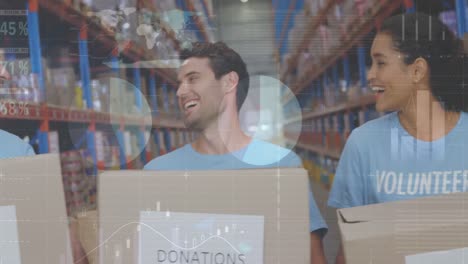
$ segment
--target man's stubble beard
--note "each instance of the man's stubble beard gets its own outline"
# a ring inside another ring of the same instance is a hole
[[[191,122],[186,119],[184,120],[185,126],[187,129],[192,130],[198,132],[203,132],[207,127],[208,129],[209,125],[217,121],[217,120],[221,114],[222,113],[216,112],[205,118],[201,117]]]

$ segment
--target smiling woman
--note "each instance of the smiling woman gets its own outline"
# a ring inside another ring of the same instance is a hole
[[[394,49],[393,45],[392,36],[382,33],[377,35],[373,43],[371,51],[373,63],[371,68],[368,73],[368,79],[373,91],[377,93],[377,99],[376,107],[378,111],[392,111],[399,110],[407,106],[413,97],[414,89],[412,89],[413,83],[410,74],[408,74],[409,68],[402,60],[402,54],[398,50]]]
[[[385,21],[375,38],[371,49],[372,65],[367,77],[370,85],[377,94],[376,110],[394,112],[367,123],[353,131],[348,140],[341,156],[328,202],[329,206],[336,208],[344,208],[467,190],[462,174],[468,163],[468,156],[463,154],[468,145],[468,113],[468,90],[464,80],[467,72],[461,43],[444,24],[435,17],[419,13],[395,16]],[[344,261],[339,252],[337,263]],[[449,175],[454,175],[453,180],[449,180]]]
[[[388,45],[384,48],[393,56],[397,55],[401,70],[406,72],[410,82],[416,87],[419,81],[423,81],[424,86],[428,86],[433,97],[440,102],[445,110],[459,112],[468,110],[468,103],[466,103],[468,98],[467,87],[463,85],[463,78],[465,78],[466,70],[463,66],[464,60],[463,45],[460,39],[455,36],[450,29],[439,21],[437,17],[423,14],[417,14],[413,15],[402,15],[394,17],[388,20],[382,25],[381,29],[374,42],[374,47],[379,44]],[[401,82],[404,80],[397,80]]]

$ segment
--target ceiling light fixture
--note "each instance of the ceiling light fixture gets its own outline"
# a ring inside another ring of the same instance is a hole
[[[248,1],[248,0],[239,0],[243,3],[249,2]]]

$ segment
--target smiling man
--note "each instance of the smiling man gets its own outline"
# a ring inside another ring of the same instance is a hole
[[[188,129],[198,132],[199,136],[195,141],[163,156],[154,159],[145,166],[145,170],[225,170],[282,167],[302,167],[301,160],[297,155],[289,150],[270,143],[249,137],[241,129],[238,112],[247,95],[249,87],[249,75],[245,64],[239,54],[221,42],[215,43],[193,43],[192,48],[181,51],[181,66],[178,73],[179,86],[177,92],[179,106],[182,110],[185,124]],[[311,192],[309,192],[310,208],[310,221],[312,263],[326,263],[323,251],[322,236],[326,232],[327,227],[316,205]]]

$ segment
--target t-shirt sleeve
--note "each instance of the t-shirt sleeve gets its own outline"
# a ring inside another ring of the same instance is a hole
[[[149,162],[144,166],[143,170],[168,171],[179,170],[184,170],[185,168],[186,153],[184,152],[184,148],[180,148],[176,150],[161,156],[155,158]]]
[[[322,236],[326,234],[328,227],[324,220],[320,211],[316,203],[311,189],[309,184],[309,192],[308,196],[309,204],[309,226],[310,232],[319,232]],[[286,163],[288,167],[297,167],[302,168],[303,166],[301,158],[293,152],[284,159],[288,161]]]
[[[143,170],[157,170],[156,161],[154,158],[153,160],[152,160],[145,165],[144,164]]]
[[[335,208],[344,208],[365,205],[364,196],[363,175],[364,173],[362,163],[362,155],[360,155],[359,145],[358,144],[356,134],[352,133],[348,139],[340,158],[333,182],[333,184],[329,195],[328,206]]]
[[[25,156],[33,156],[37,154],[35,152],[31,145],[27,144],[26,143],[25,152]]]
[[[289,154],[284,158],[285,162],[283,162],[283,163],[285,167],[292,167],[303,168],[303,166],[301,158],[295,153],[291,151],[292,152]]]
[[[310,227],[310,232],[319,232],[323,236],[325,235],[328,229],[328,227],[319,210],[315,201],[311,188],[309,187],[309,207]]]

